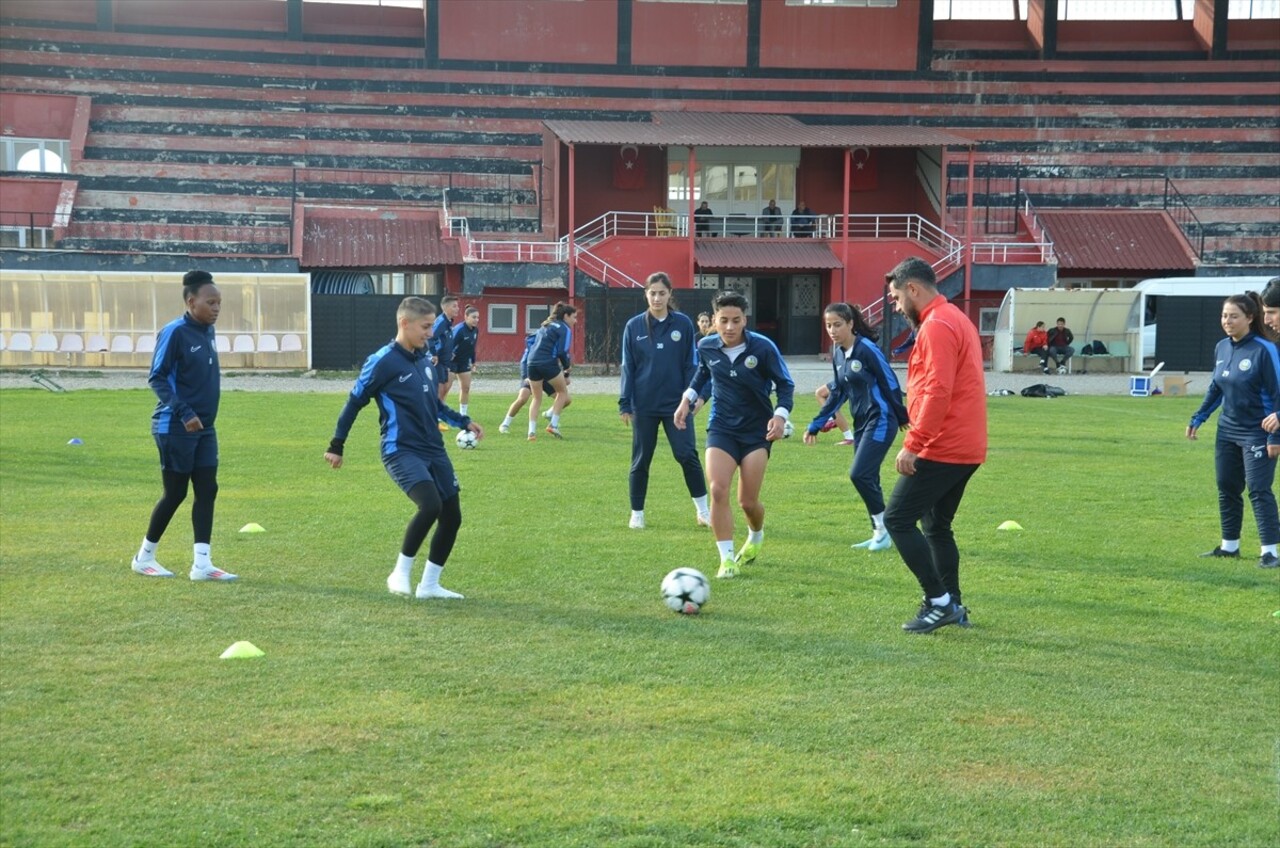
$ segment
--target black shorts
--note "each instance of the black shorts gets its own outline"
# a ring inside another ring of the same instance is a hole
[[[383,458],[384,466],[391,477],[407,495],[415,485],[424,482],[432,482],[437,487],[442,500],[446,500],[459,492],[460,486],[452,465],[447,457],[433,459],[419,454],[403,451],[399,451]]]
[[[733,458],[735,462],[740,465],[743,459],[751,453],[762,448],[771,455],[772,442],[768,441],[763,435],[746,438],[720,431],[708,430],[706,438],[706,449],[716,448],[722,450]]]
[[[543,381],[548,381],[553,379],[561,373],[559,363],[553,362],[551,363],[530,363],[528,367],[528,377],[530,381],[536,380]]]
[[[190,475],[195,468],[218,467],[218,446],[215,428],[208,428],[192,433],[155,434],[154,438],[159,451],[161,470]]]

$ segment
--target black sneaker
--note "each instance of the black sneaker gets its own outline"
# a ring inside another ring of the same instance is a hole
[[[1219,546],[1212,550],[1198,555],[1202,558],[1239,558],[1240,554],[1238,550],[1234,551],[1225,551]]]
[[[1267,553],[1260,556],[1258,562],[1258,567],[1267,569],[1280,567],[1280,558],[1278,558],[1276,554]]]
[[[905,631],[911,633],[928,634],[946,625],[959,623],[965,616],[966,611],[964,607],[953,602],[941,607],[930,604],[923,604],[915,619],[901,625]]]

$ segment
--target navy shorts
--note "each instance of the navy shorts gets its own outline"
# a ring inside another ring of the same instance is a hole
[[[463,364],[455,363],[452,369],[453,373],[457,374],[466,373],[470,373],[472,369],[472,365],[469,363]]]
[[[437,384],[443,385],[449,381],[450,373],[449,368],[442,366],[436,366],[437,380]]]
[[[530,363],[528,367],[528,376],[529,380],[549,381],[561,373],[559,363],[553,362],[548,364],[536,363]]]
[[[447,500],[460,492],[460,485],[452,465],[447,456],[435,459],[409,452],[399,451],[383,458],[384,467],[395,483],[407,494],[417,485],[423,482],[432,482],[438,490],[442,500]]]
[[[548,396],[554,396],[556,392],[553,386],[549,382],[543,381],[542,385],[544,393]],[[528,380],[529,379],[522,379],[519,386],[520,390],[532,390]]]
[[[190,475],[195,468],[218,467],[218,446],[215,428],[207,428],[193,433],[153,434],[160,456],[161,470]]]
[[[706,445],[707,449],[718,448],[731,456],[737,464],[741,464],[742,460],[751,453],[762,448],[768,453],[771,453],[772,442],[768,441],[763,434],[757,437],[743,438],[736,435],[718,431],[707,430]]]

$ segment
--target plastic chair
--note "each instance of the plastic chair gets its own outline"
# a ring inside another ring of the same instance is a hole
[[[110,352],[115,353],[123,353],[127,354],[133,352],[133,343],[131,337],[127,335],[117,335],[112,338],[110,348]]]
[[[43,333],[36,336],[35,342],[33,348],[34,352],[56,352],[58,349],[58,339],[51,333]]]
[[[30,334],[23,332],[17,332],[12,335],[8,347],[9,351],[24,352],[29,352],[33,350],[33,344]]]
[[[215,337],[215,349],[217,353],[222,354],[231,353],[231,344],[230,340],[227,336],[219,335]]]
[[[135,352],[140,353],[153,353],[155,349],[155,337],[152,335],[144,335],[138,338]]]
[[[89,336],[85,344],[85,352],[103,352],[109,350],[109,345],[105,335],[97,334]]]
[[[655,231],[657,236],[671,236],[675,235],[675,215],[674,211],[668,208],[660,206],[655,206],[654,211]]]
[[[299,335],[290,333],[283,336],[281,340],[280,352],[294,352],[303,350],[302,342]]]
[[[233,344],[232,353],[255,353],[255,348],[254,341],[252,336],[246,334],[236,335]]]
[[[85,351],[85,342],[82,336],[77,333],[63,334],[59,347],[59,351],[65,353],[81,353]]]
[[[262,353],[271,352],[279,352],[280,347],[276,336],[271,334],[261,334],[258,340],[257,351]]]

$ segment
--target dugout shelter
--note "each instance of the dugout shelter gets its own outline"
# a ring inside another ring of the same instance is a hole
[[[1038,359],[1021,354],[1026,333],[1039,321],[1043,321],[1051,328],[1061,316],[1074,334],[1072,371],[1110,371],[1129,372],[1141,370],[1140,343],[1142,330],[1141,293],[1134,288],[1042,289],[1013,288],[1006,293],[997,316],[992,355],[992,370],[1006,372],[1038,369]],[[1084,356],[1084,345],[1101,340],[1109,353],[1101,356]]]

